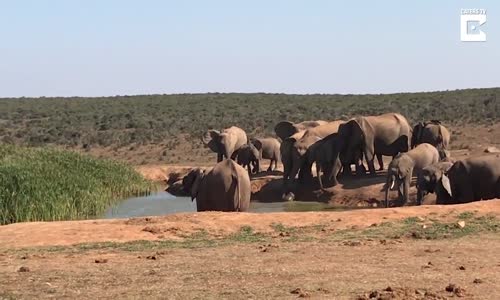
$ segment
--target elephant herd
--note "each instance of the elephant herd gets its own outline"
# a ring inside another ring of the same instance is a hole
[[[384,169],[383,156],[391,156],[392,160],[388,167],[385,189],[385,205],[388,206],[388,191],[397,188],[399,202],[403,205],[409,203],[409,190],[412,177],[417,176],[417,204],[421,204],[424,196],[429,193],[436,193],[436,204],[449,204],[469,202],[484,199],[500,198],[500,158],[493,156],[472,157],[454,162],[447,150],[450,140],[450,132],[437,120],[420,122],[413,127],[403,115],[396,113],[388,113],[375,116],[359,116],[346,121],[306,121],[298,123],[283,121],[277,124],[274,129],[278,139],[269,137],[248,139],[245,131],[240,128],[233,126],[220,131],[208,130],[202,137],[202,142],[217,155],[217,164],[211,171],[193,170],[183,179],[183,186],[197,201],[198,210],[244,211],[248,209],[250,198],[250,174],[260,172],[262,159],[270,159],[270,164],[267,171],[277,170],[278,161],[283,163],[283,199],[293,200],[295,196],[293,192],[297,187],[311,185],[313,177],[312,164],[316,165],[316,175],[320,188],[337,185],[340,173],[347,176],[352,175],[352,164],[357,177],[367,173],[375,175],[375,157],[380,171]]]

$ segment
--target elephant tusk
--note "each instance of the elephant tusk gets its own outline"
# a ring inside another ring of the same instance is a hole
[[[390,190],[393,190],[395,184],[395,180],[391,180],[391,183]]]

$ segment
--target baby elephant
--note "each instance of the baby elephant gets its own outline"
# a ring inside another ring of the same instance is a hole
[[[443,175],[450,169],[453,164],[454,163],[446,161],[442,161],[435,164],[433,164],[422,169],[417,179],[417,206],[422,204],[423,197],[429,193],[436,193],[438,198],[442,198],[442,196],[438,194],[443,190],[438,188],[438,184],[440,184],[441,179]]]
[[[237,163],[243,167],[248,169],[249,177],[253,173],[258,173],[260,170],[260,159],[259,159],[261,155],[259,150],[251,143],[242,146],[238,151],[237,159]]]
[[[267,170],[268,172],[273,171],[272,166],[274,162],[274,170],[276,170],[278,162],[281,162],[280,142],[274,138],[254,138],[256,139],[251,139],[251,143],[260,151],[259,161],[262,159],[267,159],[271,160],[269,166]],[[259,169],[256,171],[258,172],[261,170]],[[260,162],[259,165],[260,167]]]
[[[192,170],[184,177],[182,182],[184,190],[191,195],[192,200],[196,199],[197,203],[197,211],[247,211],[250,203],[251,189],[250,180],[246,171],[234,161],[230,159],[226,159],[216,164],[212,169],[207,171],[199,169]]]
[[[409,197],[409,191],[411,179],[415,170],[417,174],[422,169],[439,161],[439,154],[437,149],[429,143],[424,143],[417,146],[413,149],[407,152],[398,154],[390,163],[388,169],[385,196],[385,206],[388,207],[388,195],[389,189],[393,189],[396,183],[398,187],[398,200],[404,204],[408,203]]]

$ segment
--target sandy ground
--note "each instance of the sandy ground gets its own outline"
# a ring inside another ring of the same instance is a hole
[[[356,227],[367,227],[377,223],[404,219],[410,217],[434,215],[444,216],[461,211],[471,211],[482,214],[500,215],[500,200],[489,200],[460,205],[427,205],[416,207],[406,207],[382,209],[362,209],[350,211],[334,212],[301,212],[293,213],[289,212],[277,213],[224,213],[220,212],[186,213],[177,214],[160,217],[147,217],[124,219],[52,222],[37,222],[19,223],[0,226],[0,249],[39,246],[69,245],[83,243],[112,241],[117,242],[123,242],[137,240],[158,240],[171,239],[178,240],[189,234],[203,230],[216,237],[224,236],[239,231],[242,226],[249,226],[258,232],[273,232],[272,225],[279,223],[288,227],[296,227],[318,225],[322,225],[335,230]]]
[[[461,297],[465,299],[497,299],[500,294],[500,261],[498,255],[500,235],[492,233],[437,240],[414,239],[406,237],[391,239],[367,238],[352,240],[329,240],[329,234],[347,228],[356,230],[410,217],[448,219],[462,212],[473,212],[477,215],[500,215],[500,199],[453,206],[428,206],[361,210],[341,212],[271,213],[266,214],[214,212],[116,220],[25,223],[0,226],[0,299],[31,299],[35,298],[78,299],[267,299],[451,299]],[[206,230],[208,240],[218,240],[240,230],[242,226],[250,227],[257,233],[270,233],[267,241],[234,241],[229,243],[172,247],[165,241],[189,239],[188,234]],[[315,239],[289,240],[271,228],[277,224],[287,228],[322,225]],[[114,244],[104,244],[100,247],[68,247],[74,244],[112,241],[123,242],[146,240],[164,242],[157,247],[119,248]],[[52,248],[57,245],[66,247]]]

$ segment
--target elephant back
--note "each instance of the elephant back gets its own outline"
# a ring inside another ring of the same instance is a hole
[[[232,160],[228,159],[217,164],[212,171],[212,175],[218,179],[211,185],[211,189],[220,193],[214,196],[212,200],[215,204],[214,210],[227,211],[246,211],[249,207],[251,193],[251,189],[249,176],[246,170]]]
[[[248,144],[248,139],[245,131],[239,127],[233,126],[222,131],[223,134],[231,135],[233,138],[235,144],[234,145],[234,150],[237,150],[244,145]]]
[[[298,123],[294,124],[294,123],[288,121],[284,121],[280,122],[276,125],[274,129],[277,136],[283,141],[287,138],[299,132],[307,130],[311,128],[317,127],[329,123],[321,120],[315,121],[305,121]]]

